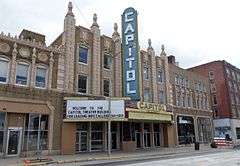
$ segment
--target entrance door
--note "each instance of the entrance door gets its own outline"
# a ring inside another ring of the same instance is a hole
[[[7,151],[7,156],[15,156],[19,155],[20,151],[21,143],[22,132],[22,128],[18,127],[10,127],[12,128],[8,128],[7,142],[6,153]]]
[[[136,144],[137,148],[141,148],[141,132],[135,132]]]
[[[112,142],[112,149],[115,150],[117,149],[117,133],[115,132],[110,133],[112,134],[112,138],[111,136]]]
[[[88,146],[87,145],[87,131],[78,131],[76,134],[76,151],[79,152],[87,151],[88,147],[87,149]]]
[[[144,147],[150,147],[150,132],[144,132]]]

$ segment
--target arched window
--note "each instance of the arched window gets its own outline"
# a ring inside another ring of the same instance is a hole
[[[47,80],[47,67],[43,66],[37,66],[36,70],[35,85],[36,87],[41,88],[46,88]]]
[[[9,60],[7,58],[0,56],[0,83],[7,83],[8,81],[9,66]]]
[[[16,78],[16,84],[20,85],[27,86],[29,81],[29,67],[30,65],[28,63],[24,62],[19,62],[17,63]]]

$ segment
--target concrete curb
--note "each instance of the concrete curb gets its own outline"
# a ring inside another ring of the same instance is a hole
[[[82,159],[75,158],[75,159],[57,160],[49,162],[45,162],[28,164],[23,164],[23,166],[36,166],[52,164],[59,164],[76,163],[85,162],[89,161],[104,160],[113,160],[130,159],[135,160],[142,157],[149,158],[153,158],[158,156],[160,158],[165,157],[169,157],[175,155],[177,155],[182,154],[180,155],[187,154],[191,154],[189,153],[195,154],[199,154],[209,152],[219,152],[224,151],[219,149],[220,150],[213,150],[195,151],[191,151],[175,152],[171,152],[159,154],[160,153],[148,154],[142,154],[128,155],[114,156],[110,157],[106,156],[100,157],[93,157]]]

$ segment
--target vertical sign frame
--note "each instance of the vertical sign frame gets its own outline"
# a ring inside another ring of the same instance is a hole
[[[140,75],[139,71],[140,65],[139,63],[140,59],[139,53],[138,32],[137,12],[134,8],[130,7],[126,9],[125,9],[122,15],[122,41],[123,61],[122,63],[123,67],[123,88],[124,96],[126,97],[130,97],[132,101],[133,100],[140,100]]]

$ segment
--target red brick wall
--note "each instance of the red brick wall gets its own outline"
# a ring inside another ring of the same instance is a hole
[[[216,94],[215,92],[217,99],[217,107],[218,111],[217,114],[218,116],[214,118],[226,118],[231,117],[230,100],[228,88],[228,84],[226,81],[226,76],[224,66],[224,61],[215,61],[213,62],[212,62],[202,65],[188,69],[188,70],[199,73],[200,74],[204,76],[209,77],[209,71],[212,71],[214,74],[214,80],[216,87]]]

